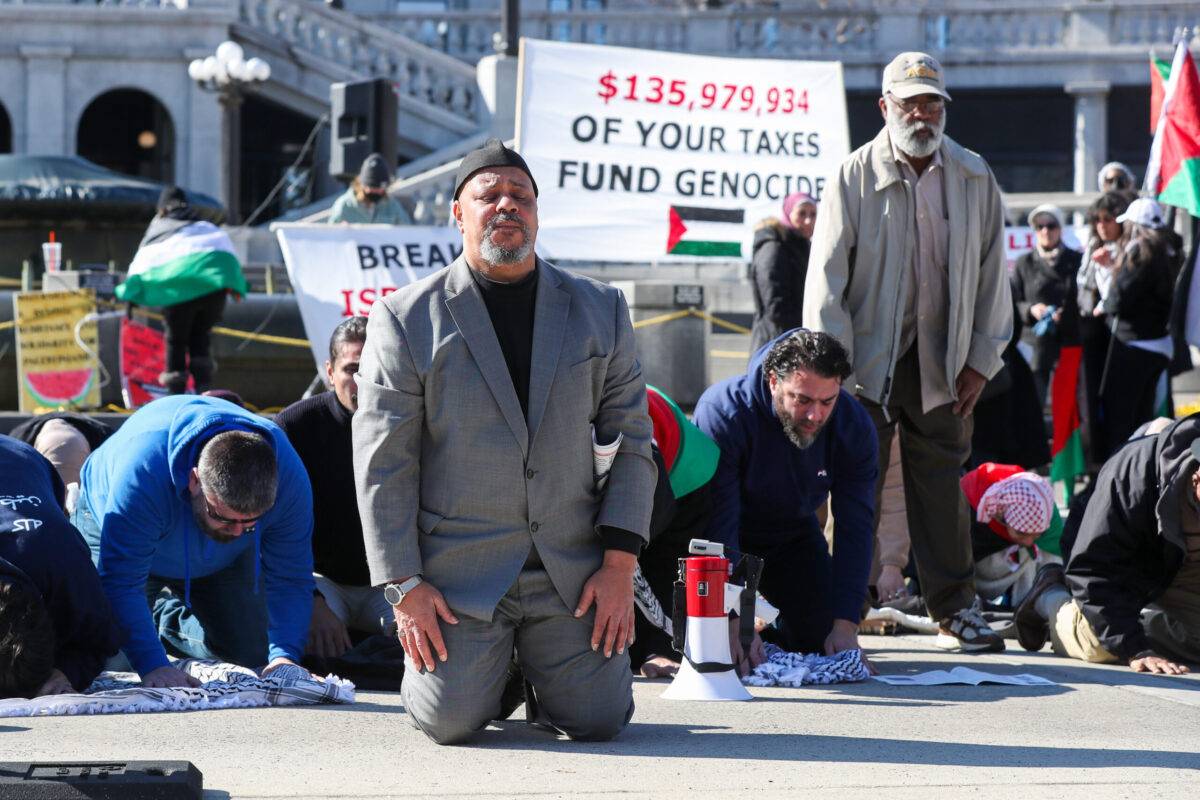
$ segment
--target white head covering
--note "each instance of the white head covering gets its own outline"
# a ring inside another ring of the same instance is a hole
[[[1058,206],[1048,203],[1044,203],[1034,208],[1027,216],[1027,222],[1033,228],[1036,218],[1040,215],[1044,214],[1052,216],[1061,228],[1065,227],[1065,214]]]

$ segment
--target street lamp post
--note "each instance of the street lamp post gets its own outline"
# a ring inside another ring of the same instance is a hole
[[[221,158],[223,169],[223,193],[230,223],[236,224],[240,219],[240,109],[248,86],[269,80],[271,70],[268,63],[257,57],[246,60],[242,49],[236,42],[226,41],[218,46],[214,55],[195,59],[189,64],[188,73],[201,89],[216,93],[222,109]]]

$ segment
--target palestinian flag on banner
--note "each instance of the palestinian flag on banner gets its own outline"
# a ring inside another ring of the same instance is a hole
[[[670,206],[668,215],[669,229],[666,253],[674,255],[686,255],[712,257],[741,257],[745,213],[743,209],[724,209],[683,206]]]
[[[1150,56],[1151,93],[1149,131],[1152,136],[1156,132],[1158,121],[1160,117],[1166,82],[1169,78],[1171,66],[1170,62]]]
[[[135,255],[126,279],[114,292],[119,300],[145,306],[164,306],[175,305],[225,288],[244,295],[249,291],[230,237],[217,226],[207,221],[192,221],[178,226],[173,230],[142,245]]]
[[[1145,189],[1161,203],[1186,209],[1194,216],[1200,217],[1200,77],[1188,48],[1181,42],[1177,48],[1166,87],[1147,169]]]
[[[1082,442],[1081,417],[1078,400],[1078,387],[1082,350],[1081,346],[1065,346],[1061,350],[1052,380],[1051,402],[1053,434],[1051,453],[1050,478],[1052,482],[1064,482],[1067,502],[1072,498],[1076,477],[1086,473],[1086,463]]]

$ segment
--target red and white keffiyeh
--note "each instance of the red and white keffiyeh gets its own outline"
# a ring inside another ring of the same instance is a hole
[[[1021,472],[999,481],[988,488],[981,497],[978,506],[977,517],[980,522],[987,523],[994,519],[1001,520],[1020,533],[1041,534],[1050,527],[1054,506],[1053,488],[1045,478],[1030,472]]]

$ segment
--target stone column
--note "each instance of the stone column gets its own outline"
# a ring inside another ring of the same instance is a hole
[[[1096,187],[1096,177],[1100,168],[1107,160],[1107,99],[1111,86],[1107,81],[1080,81],[1068,83],[1064,90],[1075,98],[1074,165],[1073,191],[1077,193],[1094,191]]]
[[[66,64],[73,52],[73,47],[54,45],[19,45],[19,53],[25,61],[26,75],[24,145],[13,148],[18,152],[34,155],[72,155],[75,151],[72,132],[67,130],[66,105]]]

